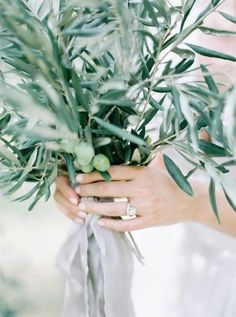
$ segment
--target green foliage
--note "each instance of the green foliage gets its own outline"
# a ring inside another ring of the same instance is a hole
[[[193,195],[193,191],[190,184],[187,179],[183,174],[179,167],[174,163],[172,159],[171,159],[166,155],[164,153],[164,162],[167,170],[172,177],[173,179],[179,187],[189,195],[191,196]]]
[[[0,78],[0,100],[2,107],[0,118],[0,143],[1,183],[7,195],[14,193],[27,181],[36,183],[31,192],[17,198],[20,202],[34,196],[30,210],[43,195],[47,201],[50,196],[50,188],[59,173],[68,173],[73,184],[77,170],[89,170],[93,156],[102,154],[106,157],[107,167],[111,164],[147,165],[156,153],[164,146],[172,146],[194,165],[191,174],[198,169],[209,171],[212,179],[210,189],[211,201],[216,214],[216,209],[214,197],[214,181],[227,171],[227,163],[235,158],[235,137],[236,133],[235,114],[235,88],[228,87],[224,93],[220,93],[220,87],[206,66],[195,67],[195,58],[198,54],[206,56],[236,62],[235,56],[193,44],[188,44],[188,36],[198,29],[210,35],[234,36],[235,32],[227,30],[214,30],[203,25],[205,18],[218,9],[223,0],[207,1],[206,6],[190,24],[189,19],[193,14],[195,0],[181,1],[182,5],[175,6],[164,0],[127,1],[129,0],[43,1],[37,6],[32,6],[32,1],[20,0],[0,0],[0,62],[3,68]],[[184,176],[177,165],[169,158],[165,156],[167,170],[179,186],[189,194],[193,193],[187,178],[191,175]],[[79,159],[78,148],[80,144],[89,144],[92,148],[88,161]],[[219,144],[215,145],[198,140],[199,130],[206,130]],[[226,109],[234,118],[234,123],[225,129],[224,123],[221,119]],[[230,200],[235,202],[224,181],[221,184]],[[198,82],[193,78],[194,71],[202,72],[202,77]],[[219,12],[225,19],[235,23],[235,17]],[[219,165],[214,159],[220,156],[225,158],[225,163]],[[150,141],[150,131],[155,125],[154,140]],[[106,180],[110,179],[108,171],[100,171]]]

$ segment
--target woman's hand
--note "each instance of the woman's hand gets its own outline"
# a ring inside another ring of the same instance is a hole
[[[68,178],[64,176],[58,177],[56,184],[55,200],[64,214],[79,223],[83,223],[88,213],[94,213],[103,216],[98,223],[107,228],[117,231],[131,231],[148,227],[173,224],[174,223],[190,219],[189,206],[192,198],[188,197],[185,193],[180,190],[170,177],[163,167],[162,158],[158,157],[147,167],[112,166],[109,171],[111,175],[112,182],[105,182],[99,173],[95,172],[88,174],[78,174],[77,179],[80,185],[75,192],[70,186]],[[137,209],[137,218],[125,220],[111,218],[114,217],[120,217],[126,215],[127,202],[94,202],[88,199],[86,199],[91,196],[96,197],[127,198],[130,204]],[[82,202],[79,197],[83,197]]]
[[[80,212],[78,208],[78,205],[80,201],[79,197],[72,187],[70,186],[70,182],[68,177],[66,176],[59,176],[56,181],[56,189],[54,194],[54,198],[59,209],[68,217],[80,224],[84,224],[84,219],[88,215],[84,212]]]
[[[181,190],[177,186],[164,168],[162,158],[158,155],[148,167],[137,167],[115,166],[111,167],[109,171],[112,178],[112,182],[104,182],[99,173],[95,172],[88,174],[81,174],[76,178],[81,185],[76,189],[77,193],[70,187],[70,183],[68,177],[62,176],[58,178],[56,184],[55,199],[59,207],[64,214],[80,224],[82,224],[89,213],[93,213],[101,215],[99,224],[109,229],[117,231],[131,231],[149,227],[167,225],[185,221],[193,221],[205,224],[225,233],[231,235],[236,236],[236,216],[225,198],[223,190],[217,189],[216,197],[221,223],[219,226],[213,213],[209,200],[208,183],[200,181],[192,181],[192,187],[194,192],[194,196],[190,197]],[[112,217],[120,217],[126,214],[127,202],[93,202],[86,198],[90,196],[105,197],[127,197],[131,205],[137,209],[137,217],[129,220],[115,219]]]
[[[95,172],[88,174],[80,174],[77,178],[81,185],[76,190],[79,195],[84,198],[82,202],[78,205],[79,210],[89,213],[94,213],[102,216],[98,223],[106,228],[117,231],[131,231],[148,227],[173,224],[181,221],[188,220],[190,207],[191,198],[181,191],[169,176],[165,170],[156,167],[153,163],[150,167],[139,167],[113,166],[109,171],[112,178],[112,182],[104,182],[99,173]],[[126,215],[127,202],[95,202],[85,199],[89,196],[104,197],[128,198],[130,204],[137,209],[137,217],[132,219],[124,220],[110,218],[113,217],[120,217]]]

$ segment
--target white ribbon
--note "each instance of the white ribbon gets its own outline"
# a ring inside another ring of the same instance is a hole
[[[135,317],[131,295],[131,289],[133,270],[134,269],[133,260],[132,248],[124,234],[111,231],[101,227],[97,224],[98,216],[94,215],[89,215],[84,225],[73,223],[69,236],[59,252],[56,262],[57,267],[61,270],[65,277],[65,295],[63,311],[63,317]]]

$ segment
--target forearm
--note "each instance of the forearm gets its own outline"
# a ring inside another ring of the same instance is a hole
[[[216,196],[218,211],[220,219],[220,224],[219,224],[213,211],[210,203],[208,189],[208,184],[200,181],[196,181],[192,183],[195,195],[190,201],[191,215],[191,220],[210,226],[229,235],[236,236],[236,214],[230,206],[227,201],[223,191],[220,187],[216,192]]]

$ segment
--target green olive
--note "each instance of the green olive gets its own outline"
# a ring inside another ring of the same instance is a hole
[[[88,143],[84,142],[80,142],[75,148],[75,152],[77,159],[79,163],[80,164],[84,166],[85,165],[89,165],[91,162],[95,154],[93,147]]]
[[[92,164],[88,164],[90,165],[84,165],[80,167],[82,168],[80,168],[83,173],[89,173],[93,171],[94,167]]]
[[[108,170],[110,166],[110,162],[107,156],[106,156],[102,154],[99,154],[95,155],[95,156],[93,160],[93,165],[95,169],[99,171],[104,172]]]
[[[81,158],[77,156],[76,159],[79,166],[80,164],[80,167],[89,165],[90,163],[91,162],[86,159],[82,158]]]

